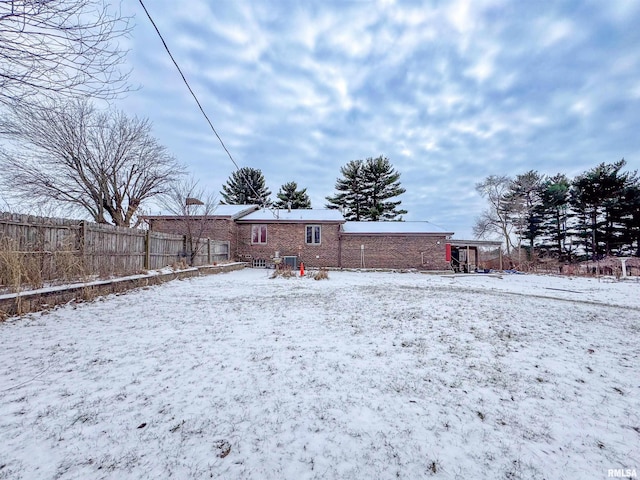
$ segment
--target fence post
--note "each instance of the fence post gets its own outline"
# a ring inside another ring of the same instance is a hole
[[[209,237],[207,240],[207,264],[211,264],[212,263],[211,258],[211,240]]]
[[[187,235],[183,235],[182,238],[183,249],[181,257],[181,259],[187,263],[187,265],[192,266],[190,250],[188,253],[187,248],[187,244],[188,246],[187,239]]]
[[[146,270],[150,270],[150,247],[151,239],[150,237],[151,231],[149,230],[146,231],[145,240],[145,250],[144,265],[144,269]]]
[[[84,269],[93,273],[92,268],[90,270],[87,264],[87,247],[86,243],[87,239],[87,224],[86,220],[81,222],[80,237],[80,252]]]

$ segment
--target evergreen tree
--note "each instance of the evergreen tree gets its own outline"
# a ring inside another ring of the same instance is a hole
[[[405,189],[400,187],[399,175],[386,157],[381,157],[349,161],[345,166],[341,167],[342,178],[337,179],[335,189],[339,192],[332,196],[325,197],[329,202],[326,206],[333,209],[342,208],[346,219],[358,221],[401,220],[398,216],[408,212],[398,208],[402,201],[392,199],[404,193]]]
[[[537,210],[537,214],[540,220],[540,232],[544,238],[542,245],[548,247],[551,254],[562,260],[567,256],[570,258],[571,252],[566,242],[568,237],[568,215],[570,182],[564,174],[558,174],[545,180],[542,184],[540,190],[540,203]]]
[[[389,161],[386,157],[381,156],[376,158],[367,158],[365,162],[363,171],[368,207],[367,218],[372,221],[385,220],[396,220],[398,216],[408,213],[408,211],[396,208],[401,204],[400,200],[392,201],[390,200],[407,191],[400,186],[400,173],[396,172]]]
[[[222,189],[221,194],[223,199],[222,204],[239,205],[245,205],[256,204],[262,206],[268,206],[272,204],[270,198],[271,192],[266,186],[264,177],[261,170],[248,167],[244,167],[233,172]]]
[[[565,175],[560,173],[552,177],[544,178],[534,171],[519,175],[513,180],[506,176],[491,175],[475,186],[481,196],[488,200],[489,206],[476,220],[473,230],[476,237],[482,238],[491,234],[498,234],[504,239],[508,256],[514,245],[511,238],[516,233],[520,239],[528,239],[530,247],[539,248],[562,261],[575,259],[576,253],[592,258],[608,255],[630,254],[640,256],[640,180],[637,171],[627,172],[622,170],[627,163],[623,160],[609,164],[602,163],[569,181]]]
[[[515,227],[515,231],[520,241],[528,239],[530,251],[533,251],[535,239],[540,235],[540,219],[538,215],[538,211],[540,204],[540,191],[542,178],[537,171],[532,170],[524,174],[517,175],[510,185],[504,201],[511,212],[511,217]]]
[[[277,200],[274,205],[277,208],[286,209],[284,208],[299,209],[311,209],[311,203],[307,193],[306,192],[307,189],[298,190],[297,182],[288,182],[281,186],[277,194]]]
[[[573,180],[571,190],[571,203],[576,215],[577,234],[581,242],[585,247],[587,254],[594,258],[599,255],[612,253],[619,250],[623,241],[624,227],[622,220],[624,216],[624,206],[621,201],[625,188],[629,184],[630,174],[619,172],[626,163],[624,159],[612,164],[603,163],[592,169],[580,175]]]
[[[625,230],[625,236],[624,241],[633,255],[640,256],[640,181],[637,177],[635,171],[629,180],[628,184],[625,188],[623,193],[622,200],[624,207],[624,213],[622,220]]]
[[[353,221],[359,221],[364,220],[368,209],[365,191],[364,172],[364,162],[361,160],[352,160],[340,169],[343,177],[336,180],[335,189],[339,192],[335,195],[325,197],[330,202],[326,206],[331,209],[335,209],[342,208],[346,220]]]

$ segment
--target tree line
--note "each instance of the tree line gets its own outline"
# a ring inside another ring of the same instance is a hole
[[[629,255],[640,256],[640,180],[636,171],[625,171],[626,161],[622,160],[612,163],[602,163],[570,179],[562,172],[549,177],[534,170],[514,176],[491,175],[476,185],[476,191],[488,201],[488,206],[476,220],[473,231],[476,237],[483,238],[496,235],[503,239],[507,255],[522,246],[531,254],[549,257],[568,262],[585,259],[597,259],[609,255]]]
[[[336,180],[335,188],[338,193],[325,197],[328,202],[325,207],[331,209],[340,209],[347,220],[360,221],[400,220],[407,211],[399,208],[401,201],[396,198],[406,191],[400,185],[400,175],[385,156],[350,161],[340,169],[342,176]],[[273,203],[270,198],[271,192],[266,186],[265,178],[261,170],[249,167],[244,167],[232,173],[221,190],[222,204],[256,204],[263,207],[305,209],[311,208],[311,203],[305,188],[299,190],[297,183],[293,181],[285,183],[276,194],[277,200]]]

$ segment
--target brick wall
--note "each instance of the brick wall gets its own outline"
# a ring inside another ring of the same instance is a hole
[[[267,244],[251,244],[251,224],[241,222],[238,226],[238,253],[246,260],[243,255],[250,255],[252,259],[263,259],[269,262],[277,250],[281,257],[288,256],[299,256],[299,261],[303,262],[308,267],[334,267],[339,265],[339,224],[305,223],[265,223],[267,227]],[[321,225],[321,245],[306,244],[306,225]]]
[[[296,256],[309,267],[333,267],[362,268],[361,245],[364,245],[364,268],[397,268],[431,270],[449,270],[449,265],[445,258],[446,236],[437,234],[344,234],[340,235],[340,224],[315,222],[308,223],[262,223],[267,225],[267,244],[251,244],[251,223],[235,222],[229,218],[207,219],[208,225],[203,236],[216,240],[229,241],[231,257],[237,260],[262,259],[270,262],[277,250],[281,256]],[[162,232],[184,234],[184,225],[181,220],[156,218],[152,222],[152,230]],[[306,225],[321,225],[321,245],[316,245],[306,243]]]
[[[213,240],[226,241],[230,242],[230,257],[237,260],[238,244],[237,224],[230,218],[213,218],[205,220],[206,224],[202,231],[202,238],[209,238]],[[184,220],[172,218],[155,218],[150,221],[150,229],[154,231],[184,235],[186,231]]]
[[[369,235],[348,234],[342,236],[341,263],[342,268],[362,268],[362,252],[364,256],[364,268],[400,268],[430,270],[449,270],[449,264],[445,258],[445,250],[446,236],[434,234],[422,235],[391,235],[387,234]],[[364,251],[361,250],[361,245],[364,245]]]

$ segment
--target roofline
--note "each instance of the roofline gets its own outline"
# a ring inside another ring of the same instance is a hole
[[[364,232],[349,232],[341,231],[340,234],[343,235],[363,235],[386,236],[451,236],[455,233],[451,232]]]
[[[251,205],[237,213],[237,214],[229,216],[231,218],[235,220],[237,220],[244,216],[259,210],[261,206],[257,205]]]
[[[304,220],[298,219],[275,219],[277,218],[269,219],[251,219],[241,218],[236,220],[236,223],[253,224],[277,223],[296,224],[341,224],[345,223],[345,220],[320,220],[308,219]]]
[[[481,240],[469,240],[451,239],[450,242],[452,246],[492,246],[497,247],[501,246],[503,242],[499,241]]]
[[[170,220],[199,219],[213,219],[217,218],[224,219],[231,219],[236,220],[251,213],[258,210],[258,206],[253,205],[248,208],[246,208],[232,215],[228,214],[226,215],[216,214],[215,210],[211,213],[207,215],[143,215],[140,217],[144,220]]]
[[[145,220],[183,220],[192,219],[196,220],[221,218],[224,219],[230,219],[233,217],[230,215],[217,215],[213,214],[211,215],[146,215],[139,217]]]

